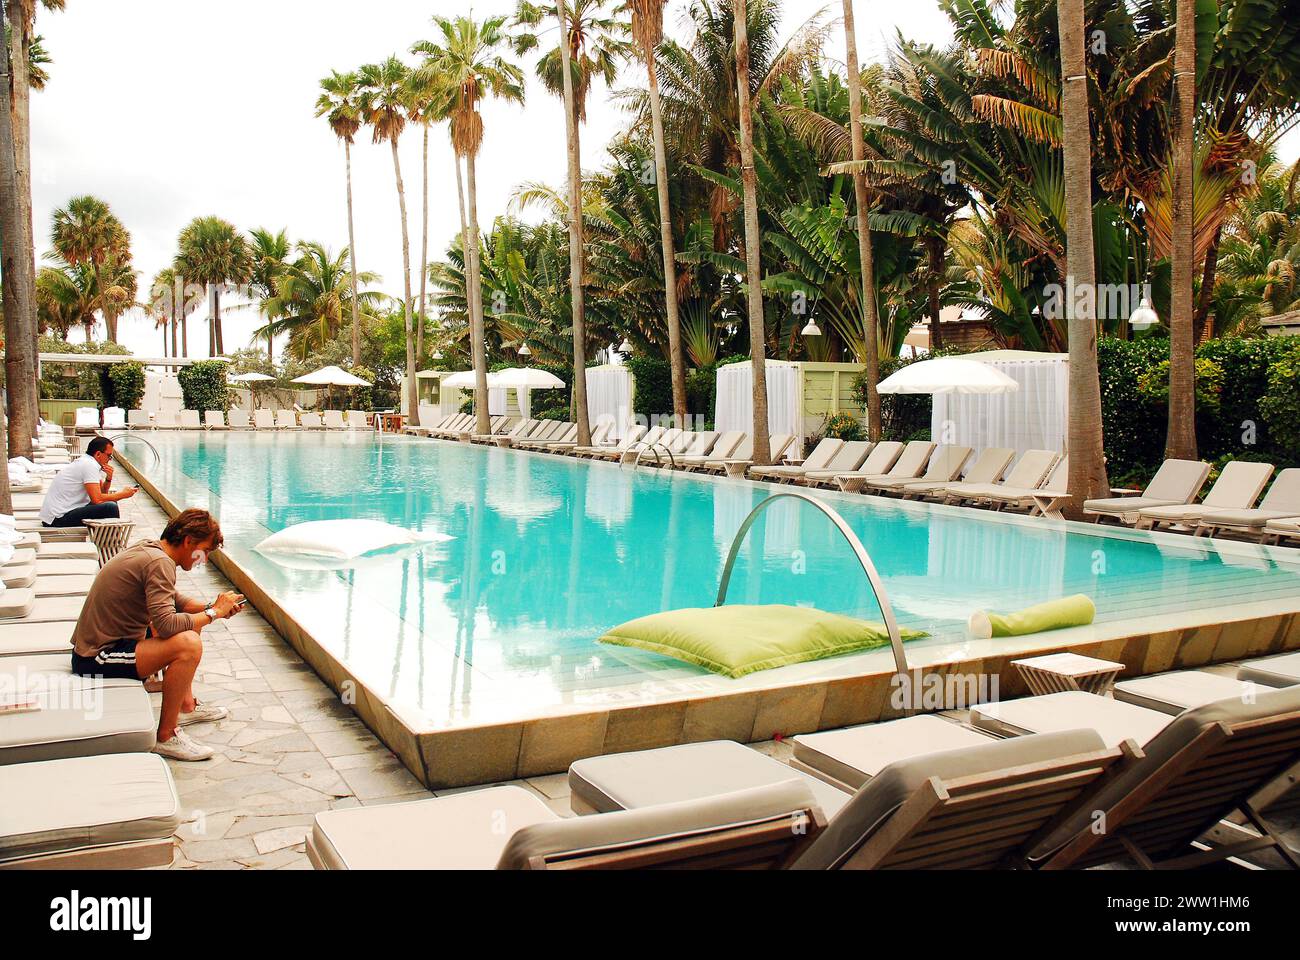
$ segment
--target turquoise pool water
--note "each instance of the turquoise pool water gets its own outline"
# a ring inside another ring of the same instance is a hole
[[[712,605],[730,541],[749,510],[773,491],[770,486],[441,442],[318,433],[231,433],[149,434],[162,462],[128,441],[123,448],[174,501],[216,511],[226,534],[226,551],[321,642],[386,699],[436,725],[493,720],[578,705],[612,704],[735,684],[665,658],[594,643],[606,627],[662,609]],[[1241,546],[1219,548],[1181,536],[1101,532],[1089,526],[989,517],[986,513],[829,493],[827,497],[862,539],[884,579],[900,624],[928,631],[933,638],[909,646],[914,661],[963,649],[965,618],[977,607],[1006,610],[1081,591],[1096,599],[1099,624],[1300,595],[1300,567],[1278,559],[1298,552]],[[742,552],[731,584],[731,602],[784,602],[875,618],[879,611],[848,547],[820,513],[788,500],[770,507]],[[414,553],[366,558],[352,571],[288,570],[251,549],[269,533],[306,520],[369,517],[452,537]],[[842,659],[802,666],[800,676],[835,676],[853,668]]]

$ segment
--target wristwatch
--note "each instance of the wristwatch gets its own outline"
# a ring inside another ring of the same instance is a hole
[[[208,617],[212,621],[218,619],[215,608],[210,605],[203,610],[204,615]]]

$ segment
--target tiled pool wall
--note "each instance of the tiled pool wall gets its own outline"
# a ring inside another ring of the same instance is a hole
[[[430,729],[417,719],[404,717],[320,644],[236,562],[220,551],[211,559],[302,658],[425,785],[433,789],[466,786],[563,772],[573,761],[591,756],[718,739],[752,742],[894,718],[902,714],[892,701],[892,670],[719,694],[712,694],[603,710],[570,709],[510,722]],[[1300,600],[1297,596],[1294,610],[1160,631],[1143,631],[1108,639],[1069,639],[1073,631],[1048,636],[1003,655],[954,660],[921,668],[927,675],[988,678],[989,688],[1004,700],[1028,693],[1011,660],[1064,651],[1125,663],[1124,676],[1136,676],[1300,649]],[[120,451],[117,459],[171,517],[181,510]]]

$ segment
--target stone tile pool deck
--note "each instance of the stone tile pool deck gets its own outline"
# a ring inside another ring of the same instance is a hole
[[[303,844],[315,814],[325,810],[419,800],[506,782],[530,790],[560,815],[570,816],[567,774],[558,773],[431,791],[426,788],[252,606],[230,620],[214,624],[203,630],[204,652],[194,688],[199,699],[229,708],[231,717],[218,723],[192,726],[189,733],[218,750],[211,760],[195,763],[168,761],[182,803],[184,822],[177,832],[177,852],[170,869],[311,869]],[[165,511],[143,491],[122,503],[123,516],[136,522],[132,540],[156,538],[168,521]],[[203,599],[233,587],[213,565],[177,573],[181,592]],[[1300,850],[1299,812],[1276,817],[1289,844]],[[788,760],[793,749],[787,741],[767,740],[749,746],[780,760]],[[1207,668],[1231,676],[1232,663]]]

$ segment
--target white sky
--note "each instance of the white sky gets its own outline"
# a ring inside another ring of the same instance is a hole
[[[90,192],[107,200],[131,233],[143,300],[155,272],[170,262],[181,227],[197,215],[220,215],[242,229],[288,227],[291,239],[317,239],[336,251],[347,244],[343,149],[313,110],[321,77],[397,53],[405,55],[414,41],[435,37],[430,16],[469,13],[467,0],[222,0],[71,0],[62,14],[40,13],[37,27],[52,57],[51,82],[33,101],[33,190],[38,262],[48,252],[50,213],[73,196]],[[479,165],[480,217],[484,227],[505,210],[515,185],[530,179],[561,186],[567,173],[560,103],[540,89],[529,62],[528,104],[523,108],[491,104],[485,108],[486,137]],[[386,293],[401,294],[401,235],[390,149],[359,140],[352,153],[359,267],[380,273]],[[950,37],[945,19],[931,0],[890,6],[859,2],[858,24],[863,60],[884,49],[896,26],[911,36],[942,43]],[[432,129],[430,157],[430,259],[439,259],[458,229],[454,181],[445,129]],[[625,115],[597,87],[584,134],[584,168],[600,167],[604,144],[627,123]],[[414,286],[418,282],[421,134],[415,130],[402,137],[401,157],[410,221]],[[118,339],[139,354],[161,351],[161,335],[148,320],[124,317]],[[223,313],[226,349],[243,346],[256,322],[251,312]],[[475,0],[474,16],[514,12],[515,0]],[[202,317],[190,317],[190,356],[207,350]],[[824,5],[804,0],[787,0],[791,26]],[[666,19],[675,36],[685,0],[672,0]],[[626,84],[640,82],[638,71],[626,73]],[[828,52],[842,60],[842,42]]]
[[[154,273],[171,261],[178,232],[196,215],[219,215],[244,230],[288,228],[291,239],[318,240],[338,252],[347,242],[343,147],[313,111],[321,77],[398,53],[405,56],[414,41],[435,37],[430,15],[470,13],[469,0],[221,0],[70,0],[63,14],[39,13],[37,28],[53,60],[48,88],[34,95],[32,113],[34,217],[39,262],[48,250],[50,213],[76,195],[90,193],[106,199],[131,233],[143,300]],[[484,108],[486,136],[479,164],[479,213],[484,227],[507,208],[511,192],[522,181],[537,180],[560,187],[567,174],[560,102],[543,91],[527,63],[528,103],[524,108],[491,103]],[[352,150],[359,268],[379,272],[385,292],[401,296],[401,235],[390,148],[363,139]],[[909,38],[940,44],[952,38],[947,20],[933,0],[899,3],[859,0],[856,7],[862,61],[879,58],[898,29]],[[459,228],[451,155],[444,128],[432,129],[430,157],[430,260],[439,259]],[[596,169],[604,162],[603,147],[627,122],[600,86],[594,91],[584,135],[584,168]],[[421,133],[413,127],[401,141],[401,160],[408,200],[413,286],[418,289]],[[163,344],[151,321],[125,316],[118,337],[134,352],[156,354]],[[244,346],[257,321],[252,311],[222,313],[227,351]],[[838,16],[840,3],[787,0],[787,30],[822,8]],[[477,0],[471,6],[476,17],[513,12],[516,0]],[[206,331],[201,315],[190,321],[190,356],[206,351]],[[670,35],[679,36],[685,0],[670,0],[666,21]],[[641,83],[640,69],[625,70],[624,85]],[[827,54],[842,61],[842,39]],[[1285,155],[1294,156],[1299,137],[1293,136]]]

